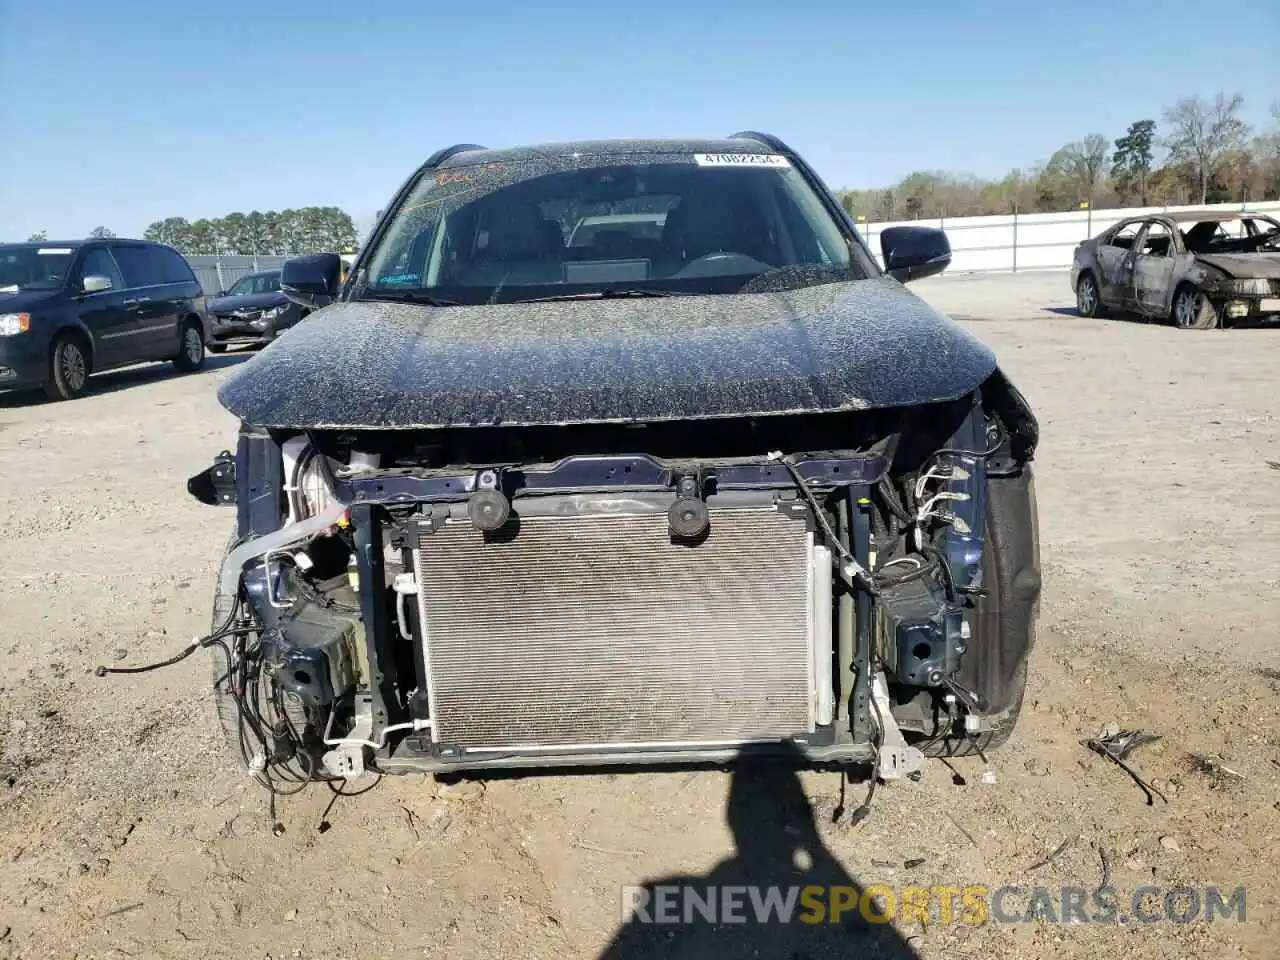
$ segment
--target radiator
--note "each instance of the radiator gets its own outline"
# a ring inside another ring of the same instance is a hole
[[[768,504],[711,508],[710,535],[696,546],[671,543],[665,505],[623,507],[574,515],[521,516],[516,535],[488,541],[459,514],[419,536],[415,559],[423,634],[423,663],[436,743],[471,751],[531,751],[555,749],[693,747],[785,739],[807,733],[830,707],[831,622],[830,553],[816,545],[804,511]]]

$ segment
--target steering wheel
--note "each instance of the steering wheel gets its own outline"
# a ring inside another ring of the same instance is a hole
[[[769,265],[742,253],[727,251],[718,251],[700,256],[691,261],[673,275],[676,278],[687,278],[753,273],[771,269]]]

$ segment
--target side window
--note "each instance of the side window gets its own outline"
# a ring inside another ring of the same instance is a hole
[[[104,248],[96,248],[87,251],[81,265],[79,279],[82,283],[86,276],[105,276],[110,280],[113,289],[118,290],[126,286],[119,267],[108,250]]]
[[[1163,222],[1153,221],[1148,223],[1146,232],[1143,239],[1142,248],[1139,252],[1140,255],[1158,257],[1167,257],[1173,255],[1173,245],[1172,236],[1168,227]]]
[[[1138,221],[1124,226],[1111,235],[1105,245],[1127,249],[1131,248],[1142,225],[1142,221]]]
[[[152,247],[151,252],[152,256],[160,263],[165,281],[171,283],[190,283],[195,282],[195,277],[186,260],[176,251],[163,247]]]
[[[153,260],[150,248],[144,246],[118,245],[113,247],[112,251],[122,270],[128,287],[142,287],[166,283],[160,264]]]

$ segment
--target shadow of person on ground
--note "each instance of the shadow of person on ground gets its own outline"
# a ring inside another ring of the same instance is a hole
[[[622,926],[600,960],[624,960],[653,957],[711,960],[756,957],[766,960],[821,960],[825,958],[883,958],[887,960],[918,960],[918,955],[888,922],[868,922],[859,907],[864,892],[820,840],[813,810],[805,796],[796,770],[799,758],[798,752],[788,762],[745,764],[734,770],[726,812],[738,852],[704,876],[672,876],[619,892]],[[790,922],[779,922],[777,908],[767,913],[771,891],[776,905],[785,905],[795,892]],[[837,894],[847,905],[833,923],[830,907]],[[732,895],[729,914],[722,911],[727,893]],[[713,904],[717,915],[708,920],[706,904]],[[757,920],[757,904],[763,907],[764,923]],[[825,888],[802,895],[805,887]],[[672,917],[678,922],[651,922]]]

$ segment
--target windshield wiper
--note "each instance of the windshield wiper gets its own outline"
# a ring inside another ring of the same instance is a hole
[[[392,302],[401,302],[418,303],[438,307],[461,306],[461,301],[438,297],[423,292],[413,291],[380,291],[371,293],[366,293],[362,299]]]
[[[588,299],[634,298],[655,298],[693,296],[694,294],[681,291],[677,291],[653,289],[608,289],[603,290],[508,301],[514,303],[531,303],[565,301]]]

